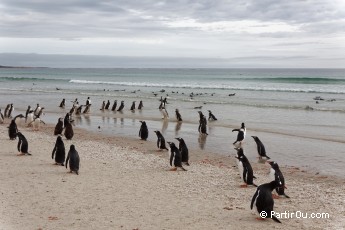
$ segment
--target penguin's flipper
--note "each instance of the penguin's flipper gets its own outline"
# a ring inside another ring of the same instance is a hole
[[[252,198],[250,208],[253,209],[253,206],[255,201],[257,197],[259,192],[258,190],[258,188]]]

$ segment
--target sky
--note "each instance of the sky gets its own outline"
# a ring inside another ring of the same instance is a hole
[[[43,0],[0,0],[0,65],[63,67],[193,67],[250,68],[345,68],[345,0],[182,0],[168,0],[164,1],[154,0],[61,0],[57,1]]]

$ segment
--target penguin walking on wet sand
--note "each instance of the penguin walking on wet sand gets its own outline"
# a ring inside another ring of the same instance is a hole
[[[4,115],[2,113],[0,108],[0,123],[1,125],[4,121]]]
[[[71,123],[69,122],[68,121],[65,127],[64,136],[65,136],[67,140],[71,140],[73,138],[74,134],[73,128]]]
[[[272,197],[272,191],[276,188],[282,186],[276,181],[271,181],[273,182],[263,184],[257,187],[256,191],[252,198],[250,207],[252,210],[254,206],[259,214],[263,212],[267,215],[267,218],[271,218],[272,219],[276,222],[281,223],[272,213],[274,204],[274,201]],[[260,216],[259,220],[264,218]]]
[[[65,146],[63,141],[61,137],[62,136],[58,136],[53,150],[52,153],[52,159],[54,159],[54,154],[55,156],[55,164],[58,165],[64,166],[65,158]]]
[[[204,135],[208,135],[207,130],[207,121],[205,116],[204,116],[200,119],[199,124],[199,130],[198,128],[199,133]]]
[[[105,109],[105,107],[106,105],[104,100],[102,103],[102,105],[100,109],[100,110],[104,111]]]
[[[85,105],[81,105],[76,109],[76,113],[74,114],[79,115],[82,113],[82,107]]]
[[[256,143],[257,147],[258,155],[259,153],[259,158],[266,157],[264,158],[269,159],[271,158],[267,156],[266,153],[265,147],[261,141],[257,136],[252,136],[252,137]]]
[[[28,151],[28,142],[24,135],[22,133],[18,132],[17,134],[18,138],[18,143],[17,148],[19,153],[16,155],[31,155]]]
[[[10,118],[12,118],[12,113],[14,109],[13,103],[11,103],[7,113],[7,117]]]
[[[118,109],[116,110],[118,111],[122,111],[124,107],[124,101],[121,101],[121,103]]]
[[[54,135],[61,135],[63,131],[63,123],[64,125],[63,120],[63,118],[59,118],[54,130]]]
[[[9,118],[8,115],[9,110],[11,106],[11,104],[7,104],[7,105],[4,111],[4,117]]]
[[[66,113],[65,117],[64,118],[64,127],[66,127],[68,123],[72,123],[73,121],[71,118],[71,114],[70,113]]]
[[[105,110],[109,110],[110,102],[108,99],[107,102],[105,106]]]
[[[178,109],[175,109],[175,112],[177,121],[180,121],[178,122],[183,121],[182,118],[181,114],[180,114]]]
[[[145,121],[139,121],[142,123],[139,131],[139,136],[141,139],[142,140],[147,140],[149,132]]]
[[[240,145],[241,147],[245,138],[246,132],[245,123],[243,123],[242,122],[241,127],[240,129],[233,129],[232,132],[237,131],[238,133],[237,138],[235,142],[233,142],[233,146],[234,145],[238,142],[240,142]]]
[[[213,114],[210,109],[209,111],[208,109],[209,115],[208,120],[216,121],[217,119]]]
[[[157,137],[157,147],[161,150],[165,149],[168,150],[166,146],[165,139],[161,133],[161,132],[157,130],[158,131],[153,131],[156,133]]]
[[[70,173],[75,172],[76,172],[77,175],[79,175],[79,171],[80,159],[79,155],[74,145],[71,145],[66,160],[65,165],[66,169],[69,161],[69,163]]]
[[[276,188],[275,189],[278,195],[273,198],[279,198],[279,196],[285,196],[286,198],[290,198],[289,196],[285,194],[285,188],[286,188],[285,184],[285,180],[283,175],[281,171],[280,170],[279,166],[276,162],[272,161],[266,161],[271,165],[270,172],[270,179],[273,180],[277,181],[281,186],[280,186]]]
[[[135,101],[133,101],[130,109],[132,111],[136,110],[135,109]]]
[[[138,108],[140,110],[144,107],[143,104],[142,99],[139,103]]]
[[[191,165],[189,163],[189,153],[188,148],[183,138],[174,138],[177,139],[179,142],[179,148],[178,148],[181,154],[181,159],[182,163],[186,164],[187,166]]]
[[[169,170],[171,171],[175,171],[178,169],[176,168],[180,168],[184,171],[188,171],[182,166],[182,159],[181,154],[180,152],[176,146],[173,142],[166,142],[169,144],[170,148],[170,166],[173,167]]]
[[[59,106],[61,108],[65,108],[65,106],[66,100],[64,99],[63,98]]]
[[[253,170],[250,163],[247,158],[243,155],[239,156],[241,157],[237,157],[240,162],[243,169],[242,174],[242,178],[245,184],[244,184],[239,187],[244,188],[248,186],[248,185],[252,185],[256,187],[257,187],[257,185],[253,183],[253,181],[255,177],[253,173]]]
[[[91,104],[87,104],[89,105],[86,105],[84,110],[83,113],[84,114],[90,113],[90,110]]]
[[[86,101],[86,105],[85,103],[86,106],[91,105],[91,100],[89,96]]]
[[[169,115],[165,107],[164,106],[161,110],[162,115],[163,117],[161,118],[165,120],[169,119]]]
[[[16,121],[12,119],[10,124],[8,128],[8,132],[10,140],[12,140],[16,139],[18,131],[17,126],[15,122]]]
[[[112,109],[110,110],[115,111],[116,110],[117,104],[117,100],[114,100],[114,102],[112,106]]]

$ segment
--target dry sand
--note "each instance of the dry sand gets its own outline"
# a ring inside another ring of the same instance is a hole
[[[0,229],[177,229],[327,229],[345,229],[344,183],[341,179],[309,174],[293,167],[283,168],[287,186],[286,192],[292,199],[283,198],[275,200],[275,211],[280,212],[328,213],[330,218],[313,219],[293,218],[280,218],[282,225],[271,220],[258,221],[254,212],[250,210],[250,202],[255,191],[254,187],[240,188],[241,181],[234,158],[201,153],[195,150],[190,150],[191,164],[186,172],[182,171],[173,172],[169,171],[167,151],[158,152],[154,143],[133,139],[104,136],[100,133],[87,133],[79,129],[75,129],[75,136],[71,142],[64,139],[67,152],[71,144],[75,145],[81,159],[80,175],[72,174],[65,167],[54,165],[51,155],[56,138],[53,134],[53,127],[48,125],[38,132],[34,132],[27,128],[19,127],[20,131],[25,135],[29,142],[29,150],[33,156],[16,156],[17,141],[9,140],[7,132],[7,124],[1,124],[0,129],[1,142],[0,155],[1,206]],[[269,165],[254,163],[253,166],[257,184],[269,182],[268,175]]]

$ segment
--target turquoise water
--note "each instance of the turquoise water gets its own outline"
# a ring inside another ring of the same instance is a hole
[[[139,127],[139,120],[146,120],[152,131],[149,139],[155,140],[153,130],[157,129],[162,130],[166,137],[171,139],[177,136],[187,138],[190,146],[201,151],[209,151],[231,156],[235,154],[232,144],[236,135],[230,131],[245,122],[248,130],[245,148],[247,154],[252,160],[256,159],[255,145],[250,135],[260,136],[268,150],[281,165],[291,165],[304,167],[326,174],[345,176],[344,168],[345,140],[345,69],[339,69],[62,69],[40,68],[1,68],[0,73],[0,106],[3,111],[7,103],[14,103],[15,114],[25,111],[28,105],[34,106],[38,103],[45,107],[46,113],[44,119],[53,123],[70,109],[73,99],[78,98],[82,105],[90,95],[92,102],[91,115],[78,117],[77,126],[94,130],[100,125],[103,131],[111,135],[123,135],[136,138]],[[200,138],[197,131],[198,117],[198,110],[193,107],[203,106],[201,110],[206,116],[211,109],[219,121],[209,123],[209,135],[205,138]],[[125,100],[125,108],[122,113],[109,111],[103,112],[98,109],[104,101]],[[163,123],[161,113],[158,108],[160,96],[168,99],[167,110],[170,116],[169,121]],[[137,106],[141,99],[144,104],[144,110],[131,112],[129,108],[133,100]],[[184,120],[180,128],[176,121],[174,112],[178,108]],[[68,101],[65,110],[61,110],[58,106],[63,97]],[[324,100],[314,100],[317,96]]]

